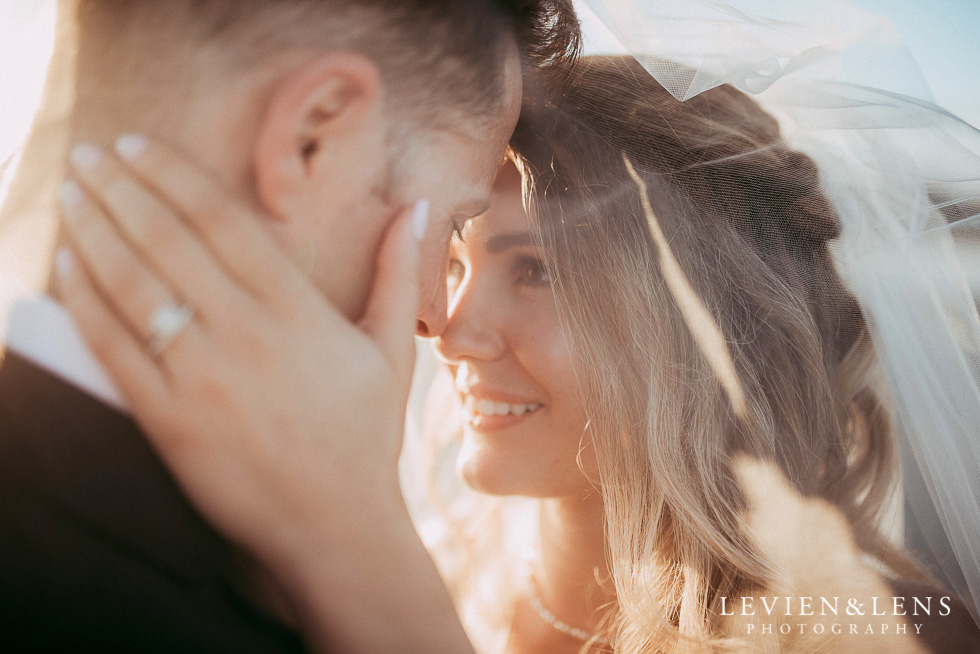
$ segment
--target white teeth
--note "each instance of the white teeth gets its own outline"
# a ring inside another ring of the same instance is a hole
[[[485,399],[477,400],[471,396],[467,396],[464,401],[464,407],[468,413],[475,415],[492,416],[503,416],[508,415],[521,416],[539,409],[542,405],[538,403],[518,404],[511,404],[503,402],[495,402]]]

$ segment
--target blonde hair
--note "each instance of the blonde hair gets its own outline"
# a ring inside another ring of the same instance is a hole
[[[553,279],[557,303],[571,340],[575,367],[600,470],[608,553],[617,602],[610,624],[616,652],[733,651],[747,647],[719,624],[720,597],[735,597],[772,586],[779,573],[745,532],[745,501],[732,462],[741,455],[772,463],[801,496],[825,500],[842,512],[859,549],[894,575],[925,579],[910,559],[884,536],[878,522],[896,481],[896,450],[884,405],[871,384],[874,361],[859,306],[836,273],[828,246],[839,230],[835,212],[822,193],[815,164],[783,143],[776,121],[745,95],[730,87],[719,87],[682,103],[673,98],[631,58],[597,57],[584,60],[571,87],[544,107],[527,112],[514,138],[535,222]],[[478,537],[462,529],[458,544],[470,548],[469,563],[480,566]],[[716,331],[723,361],[706,346],[704,332]],[[695,323],[690,303],[697,304],[709,325]],[[682,272],[683,281],[670,280],[665,260]],[[718,373],[731,370],[737,392]],[[471,527],[477,518],[455,516]]]

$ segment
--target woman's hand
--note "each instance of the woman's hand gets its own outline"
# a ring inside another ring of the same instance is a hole
[[[63,269],[59,291],[90,345],[119,384],[138,421],[201,510],[231,537],[264,555],[274,553],[296,525],[336,520],[366,488],[350,483],[357,479],[378,495],[394,490],[403,414],[414,359],[413,326],[417,308],[418,246],[405,215],[395,222],[383,244],[374,295],[363,326],[353,326],[321,297],[270,239],[253,212],[160,145],[147,143],[126,167],[110,155],[84,145],[74,159],[79,183],[67,182],[62,194],[67,235],[82,265]],[[194,309],[193,320],[155,357],[150,337],[154,311],[166,306],[184,306]],[[336,498],[328,507],[318,498]]]
[[[390,621],[406,618],[397,587],[402,573],[406,592],[430,592],[459,628],[445,593],[409,522],[398,487],[397,462],[413,365],[421,235],[427,219],[424,201],[392,223],[380,247],[374,284],[364,320],[356,326],[325,301],[274,243],[251,208],[231,197],[173,151],[139,137],[125,137],[116,145],[120,158],[86,145],[72,155],[78,182],[68,181],[62,190],[63,217],[71,249],[58,252],[58,291],[90,346],[119,385],[135,417],[190,499],[219,530],[257,556],[280,579],[299,606],[307,605],[307,629],[325,632],[334,643],[342,630],[379,630],[398,640],[405,638]],[[150,338],[161,307],[192,307],[193,319],[181,328],[181,312],[163,312],[178,321],[172,341]],[[360,595],[377,615],[343,613]],[[385,557],[390,566],[382,577],[379,564]],[[393,600],[387,615],[382,602]]]

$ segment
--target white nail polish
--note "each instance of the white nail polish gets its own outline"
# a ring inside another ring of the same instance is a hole
[[[74,180],[68,179],[63,182],[59,190],[58,196],[61,204],[65,209],[71,209],[77,207],[83,201],[83,193],[81,189]]]
[[[420,199],[415,203],[411,217],[413,233],[417,241],[422,242],[424,239],[427,231],[430,207],[430,202],[426,199]]]
[[[133,133],[121,135],[116,141],[114,146],[116,151],[123,159],[132,161],[140,157],[146,151],[148,143],[146,137]]]
[[[91,144],[85,143],[80,143],[73,148],[70,154],[70,158],[73,164],[80,170],[87,171],[92,169],[99,164],[103,156],[101,150],[97,147]]]
[[[75,259],[74,255],[68,247],[62,247],[57,250],[55,257],[55,267],[57,272],[62,276],[66,276],[72,273],[75,267]]]

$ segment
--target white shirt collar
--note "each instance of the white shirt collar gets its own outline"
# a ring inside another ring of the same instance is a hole
[[[39,295],[18,300],[11,307],[6,325],[0,325],[0,341],[10,350],[102,402],[122,412],[126,412],[126,404],[120,392],[86,345],[72,318],[62,306],[47,296]]]

